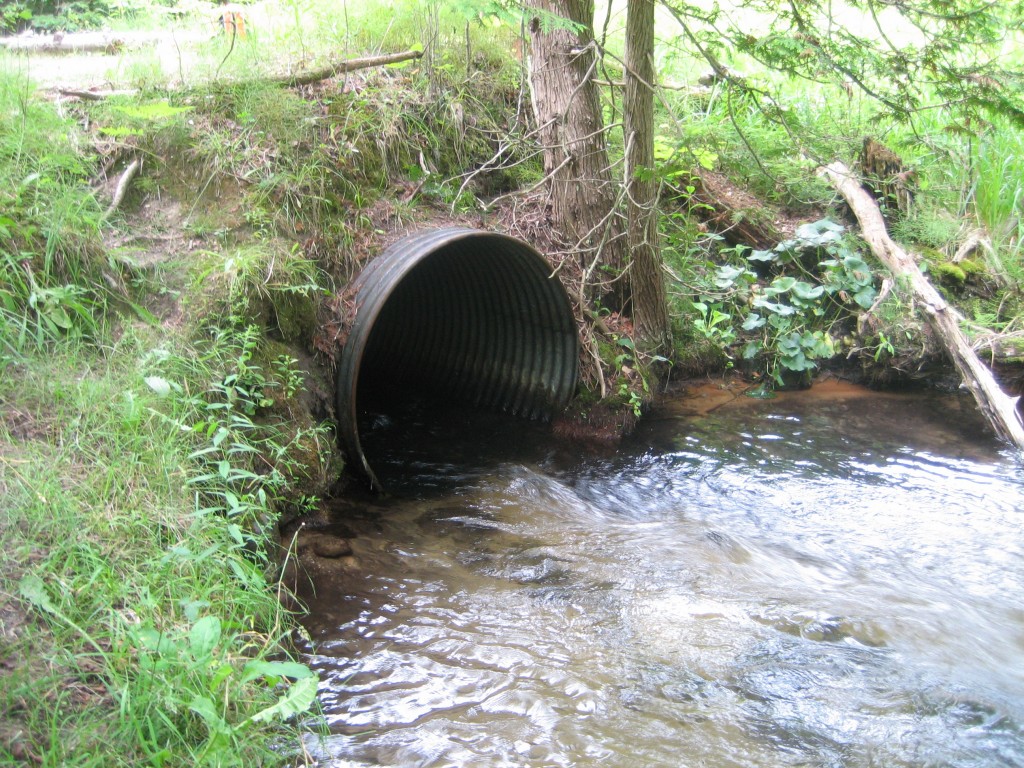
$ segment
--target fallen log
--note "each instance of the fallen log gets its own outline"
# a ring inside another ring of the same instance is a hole
[[[408,51],[347,60],[334,63],[322,68],[299,74],[266,78],[268,81],[294,87],[294,86],[307,85],[321,81],[337,75],[362,69],[393,64],[418,59],[423,55],[423,51],[413,50]]]
[[[304,73],[277,76],[271,75],[244,81],[230,81],[234,83],[249,82],[271,83],[289,87],[313,84],[340,74],[378,66],[383,66],[418,59],[423,55],[422,51],[412,50],[398,53],[352,59],[334,63],[325,67]],[[56,91],[59,95],[91,101],[101,101],[111,96],[136,95],[138,91],[91,91],[57,87]]]
[[[905,281],[926,322],[941,342],[982,412],[998,436],[1014,444],[1018,450],[1024,450],[1024,428],[1016,408],[1017,398],[1011,397],[1002,391],[991,372],[981,361],[960,327],[962,316],[944,300],[923,274],[913,256],[890,238],[880,211],[874,200],[844,164],[837,162],[818,170],[846,201],[860,224],[861,234],[873,253],[893,274],[898,280]]]
[[[685,192],[676,189],[676,195],[687,204],[688,212],[699,219],[714,233],[720,235],[731,245],[740,244],[762,250],[771,249],[784,238],[773,220],[774,211],[769,207],[732,183],[723,175],[700,168],[692,172],[687,183]]]
[[[17,37],[0,39],[0,49],[15,52],[30,54],[61,55],[92,53],[111,55],[121,53],[128,47],[128,43],[124,37],[97,33],[87,34],[73,34],[63,35],[59,33],[54,35],[37,35],[25,37]]]

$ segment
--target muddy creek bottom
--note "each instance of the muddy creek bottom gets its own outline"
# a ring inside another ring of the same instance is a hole
[[[663,405],[625,444],[599,457],[556,442],[527,424],[502,425],[478,414],[444,417],[451,433],[409,417],[376,416],[366,442],[392,495],[339,506],[333,525],[352,541],[352,556],[304,564],[303,595],[309,605],[307,661],[319,672],[327,735],[310,735],[307,747],[325,766],[1024,766],[1024,476],[1015,458],[983,434],[969,403],[956,399],[870,393],[840,384],[827,384],[763,402],[706,388]]]

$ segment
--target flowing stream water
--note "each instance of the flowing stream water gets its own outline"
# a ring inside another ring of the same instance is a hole
[[[709,386],[666,403],[617,449],[596,455],[555,440],[529,425],[498,423],[477,414],[447,415],[438,423],[377,415],[365,443],[391,495],[342,505],[324,530],[352,537],[353,555],[309,570],[306,660],[319,672],[328,736],[310,737],[308,748],[327,766],[1024,766],[1024,474],[1016,458],[984,433],[970,403],[958,398],[878,394],[836,383],[759,401]]]

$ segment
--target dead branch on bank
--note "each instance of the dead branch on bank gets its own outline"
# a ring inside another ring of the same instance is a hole
[[[116,37],[111,37],[101,34],[80,34],[64,36],[58,33],[54,35],[19,37],[0,39],[0,50],[29,54],[62,55],[93,53],[111,55],[123,52],[127,46],[126,40]]]
[[[969,233],[963,242],[957,249],[950,261],[953,264],[960,264],[969,259],[981,258],[988,266],[997,285],[1001,287],[1006,286],[1009,280],[1004,267],[997,256],[991,239],[983,229],[975,229]]]
[[[374,67],[383,66],[418,59],[423,55],[421,51],[410,50],[404,52],[351,59],[333,63],[325,67],[307,72],[291,75],[269,76],[241,81],[231,81],[234,85],[249,82],[268,83],[291,87],[313,84],[327,79],[336,75]],[[137,96],[138,91],[125,90],[109,91],[94,91],[64,88],[56,88],[58,95],[90,101],[100,101],[112,96]]]
[[[973,338],[972,347],[979,353],[984,352],[992,364],[1018,361],[1024,357],[1024,331],[1009,331],[997,332],[986,329]]]
[[[912,256],[889,237],[878,205],[844,164],[837,162],[818,170],[836,189],[851,208],[861,227],[861,234],[873,253],[896,277],[905,281],[925,319],[944,347],[984,415],[998,436],[1013,443],[1019,450],[1024,450],[1024,427],[1016,410],[1017,400],[1002,391],[990,371],[981,361],[961,329],[962,316],[944,300],[923,274]]]
[[[84,101],[101,101],[107,98],[118,96],[131,96],[139,93],[134,90],[121,90],[91,91],[87,90],[59,88],[56,92],[62,96],[80,99]]]
[[[893,283],[892,279],[887,277],[883,279],[880,289],[876,298],[871,307],[857,317],[857,332],[859,336],[864,336],[867,327],[872,318],[888,297],[891,292],[893,287]]]
[[[974,254],[979,251],[983,251],[986,255],[993,251],[990,239],[980,230],[975,230],[970,232],[964,241],[959,247],[950,262],[954,264],[959,264]]]

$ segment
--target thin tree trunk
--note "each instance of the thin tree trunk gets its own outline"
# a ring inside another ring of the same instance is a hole
[[[920,270],[914,258],[890,238],[878,206],[844,164],[836,162],[820,170],[845,199],[860,223],[863,237],[873,253],[893,274],[906,280],[917,305],[931,328],[941,341],[983,414],[1000,437],[1011,442],[1020,450],[1024,450],[1024,429],[1016,409],[1017,398],[1010,397],[1000,389],[991,372],[980,360],[960,328],[961,316],[953,307],[949,306]]]
[[[539,138],[543,146],[544,165],[551,191],[551,212],[554,228],[579,251],[580,264],[586,270],[589,264],[605,264],[621,274],[628,263],[625,234],[617,210],[617,191],[612,179],[605,139],[605,130],[598,88],[594,79],[598,62],[592,28],[594,8],[593,0],[528,0],[527,5],[538,12],[528,23],[531,40],[530,85]]]
[[[658,239],[657,185],[653,175],[654,158],[653,145],[653,101],[654,71],[653,64],[655,7],[654,0],[628,0],[625,59],[626,83],[623,110],[625,119],[627,188],[628,236],[631,257],[630,276],[633,321],[640,341],[652,352],[667,353],[671,344],[671,333]]]

